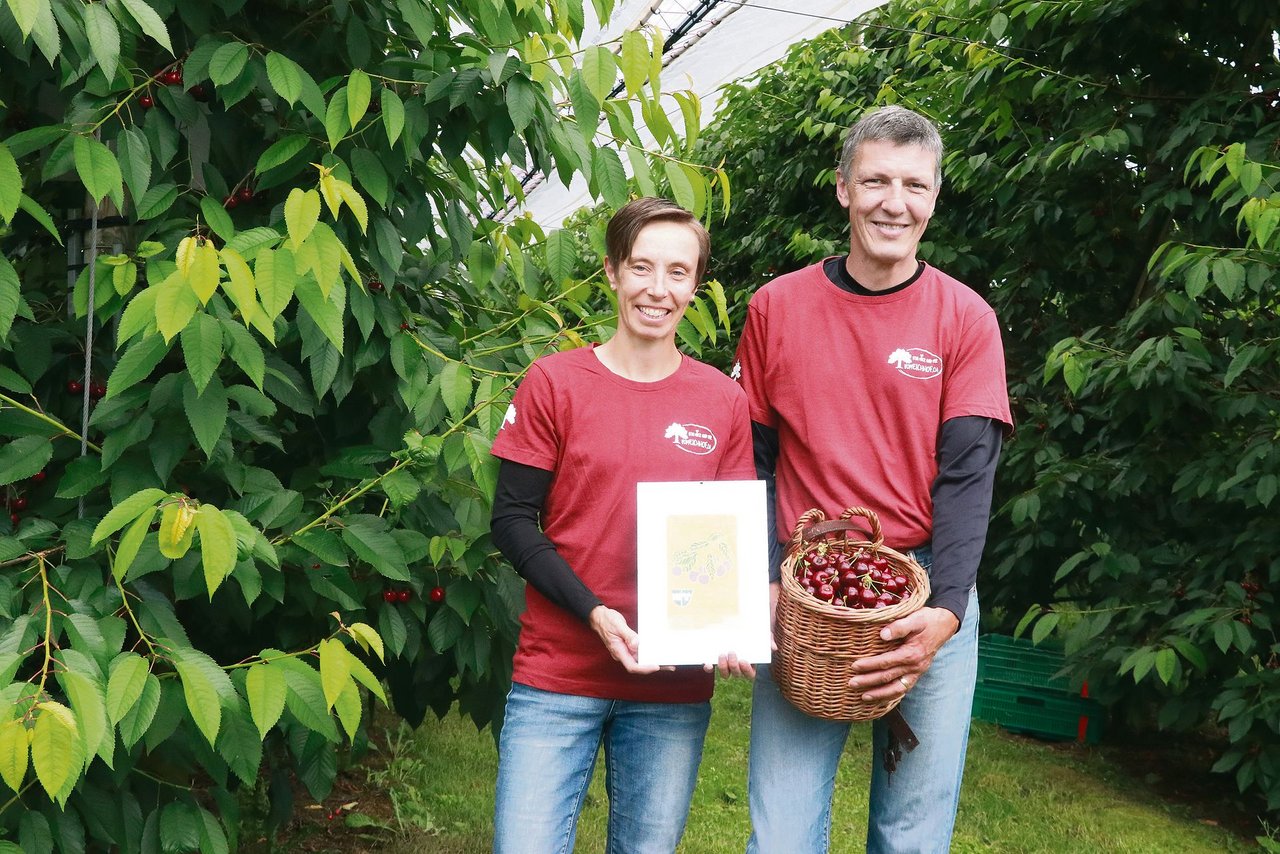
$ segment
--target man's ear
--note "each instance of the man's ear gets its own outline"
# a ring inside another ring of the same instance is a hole
[[[837,168],[836,187],[836,195],[839,202],[842,207],[846,208],[850,207],[849,189],[845,181],[843,173],[841,169]]]

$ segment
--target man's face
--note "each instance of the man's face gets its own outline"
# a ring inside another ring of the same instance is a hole
[[[848,211],[851,228],[849,272],[863,285],[872,289],[883,289],[903,282],[915,272],[917,248],[933,213],[939,189],[934,178],[937,164],[932,153],[918,145],[897,145],[886,140],[864,142],[858,149],[851,164],[849,181],[837,171],[837,198]]]

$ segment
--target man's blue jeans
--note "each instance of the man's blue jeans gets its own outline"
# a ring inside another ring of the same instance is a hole
[[[977,667],[978,600],[975,589],[970,595],[962,626],[935,657],[931,666],[898,706],[921,743],[912,751],[904,754],[891,776],[883,768],[882,759],[889,728],[880,720],[873,722],[874,751],[866,851],[870,854],[948,852],[962,778]],[[835,775],[851,725],[811,717],[797,710],[781,694],[767,667],[758,667],[754,686],[749,767],[749,797],[753,831],[746,850],[751,854],[819,854],[828,850]]]
[[[494,854],[566,854],[573,850],[577,824],[601,743],[605,751],[609,812],[607,853],[612,854],[672,854],[683,834],[710,715],[710,703],[649,703],[609,700],[554,693],[515,683],[509,693],[499,744],[499,762],[494,825]]]

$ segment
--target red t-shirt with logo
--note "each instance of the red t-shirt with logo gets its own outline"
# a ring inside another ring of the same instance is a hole
[[[685,356],[673,375],[654,383],[635,382],[612,373],[589,347],[550,355],[534,362],[521,384],[493,445],[494,456],[554,472],[541,515],[543,531],[572,569],[605,605],[618,611],[636,628],[637,539],[636,486],[638,482],[755,479],[747,401],[741,389],[720,371]],[[650,702],[697,702],[711,697],[714,679],[697,667],[640,676],[628,674],[610,655],[591,628],[529,587],[514,664],[513,680],[545,690],[594,697]]]
[[[780,449],[776,470],[778,539],[787,541],[800,514],[815,506],[832,518],[850,506],[867,506],[879,515],[887,545],[901,551],[931,539],[931,488],[938,471],[936,452],[941,423],[958,416],[984,416],[1012,426],[1000,331],[994,312],[974,291],[927,264],[916,282],[891,295],[859,295],[843,290],[828,279],[820,263],[780,277],[761,287],[751,299],[733,373],[749,396],[751,419],[778,431]]]

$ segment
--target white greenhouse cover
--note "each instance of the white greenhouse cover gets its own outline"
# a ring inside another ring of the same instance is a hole
[[[682,26],[689,30],[667,51],[663,76],[663,90],[689,89],[702,100],[702,124],[707,125],[719,106],[721,87],[782,58],[791,44],[811,38],[828,29],[845,24],[887,0],[680,0],[618,0],[612,15],[602,28],[588,5],[588,23],[583,38],[583,46],[617,40],[627,29],[656,28],[667,36]],[[569,216],[592,200],[584,179],[579,174],[568,188],[555,176],[529,175],[526,203],[520,208],[506,211],[508,217],[525,210],[543,227],[558,227]],[[674,105],[669,117],[678,131],[684,126],[681,112]],[[642,140],[651,141],[641,128]]]

